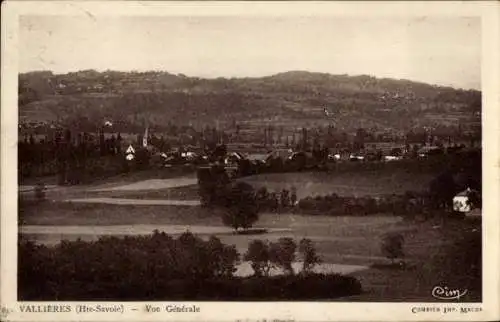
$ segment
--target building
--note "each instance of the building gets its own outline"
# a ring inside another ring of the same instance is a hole
[[[457,194],[453,199],[453,210],[457,212],[466,213],[470,212],[476,208],[480,208],[480,196],[478,192],[469,188]]]

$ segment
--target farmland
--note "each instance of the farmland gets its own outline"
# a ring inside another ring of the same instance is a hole
[[[235,235],[228,229],[222,226],[218,213],[197,207],[122,206],[99,204],[78,204],[55,202],[49,202],[42,205],[28,206],[22,209],[26,225],[20,228],[24,237],[52,245],[63,239],[74,240],[78,238],[85,240],[96,240],[100,235],[112,233],[116,235],[145,234],[155,229],[176,235],[188,229],[205,238],[212,234],[217,235],[224,243],[235,245],[240,253],[244,253],[250,241],[256,239],[274,241],[281,237],[291,237],[297,240],[306,237],[313,241],[325,265],[340,264],[366,268],[351,274],[360,277],[366,292],[359,300],[406,299],[432,300],[428,294],[440,275],[440,282],[466,281],[471,288],[470,295],[464,300],[471,301],[480,299],[480,286],[466,275],[467,266],[455,268],[456,274],[452,276],[444,274],[451,269],[449,264],[460,260],[464,261],[464,251],[457,251],[455,244],[461,242],[481,226],[478,222],[464,222],[441,225],[434,222],[417,223],[404,221],[400,218],[391,216],[349,217],[304,216],[299,214],[262,214],[255,228],[264,228],[268,230],[267,234],[247,235]],[[413,268],[408,271],[367,269],[371,264],[385,261],[380,251],[380,236],[389,231],[402,233],[405,238],[405,259]],[[44,227],[45,231],[57,230],[58,233],[40,234]],[[395,287],[395,283],[404,283],[405,287]],[[433,267],[434,262],[439,264]]]

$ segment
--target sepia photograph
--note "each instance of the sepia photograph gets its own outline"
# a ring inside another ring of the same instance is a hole
[[[201,302],[226,302],[405,303],[428,303],[414,306],[409,313],[445,312],[439,304],[484,302],[484,192],[483,185],[484,109],[483,23],[480,15],[283,15],[188,14],[106,14],[77,9],[78,14],[21,13],[17,19],[16,76],[17,106],[9,106],[17,119],[13,157],[17,160],[17,222],[16,297],[22,313],[71,312],[70,302],[95,303],[77,306],[77,313],[123,312],[124,307],[114,303],[169,302],[164,305],[144,305],[143,312],[200,313]],[[452,310],[482,311],[480,305]],[[43,306],[28,303],[53,302],[58,304]]]

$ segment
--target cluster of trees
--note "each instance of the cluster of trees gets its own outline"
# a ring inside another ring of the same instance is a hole
[[[286,237],[282,237],[276,242],[265,242],[261,240],[254,240],[250,242],[247,252],[244,255],[244,259],[250,262],[255,276],[270,276],[271,268],[280,268],[284,274],[293,275],[295,274],[292,264],[296,261],[296,254],[298,250],[302,264],[301,274],[310,274],[316,264],[321,263],[321,259],[316,250],[311,240],[306,238],[301,239],[298,246],[292,238]]]
[[[18,258],[18,287],[20,300],[197,300],[243,300],[298,299],[331,298],[361,293],[361,285],[355,278],[333,274],[314,274],[311,269],[319,260],[311,241],[304,239],[299,244],[298,249],[304,261],[303,271],[298,275],[284,274],[272,277],[262,273],[265,265],[276,265],[291,274],[291,262],[295,260],[296,247],[294,240],[284,239],[270,245],[257,241],[251,243],[243,259],[250,261],[255,270],[254,277],[238,277],[233,275],[242,258],[235,247],[224,244],[214,235],[206,241],[188,232],[175,238],[156,231],[151,235],[120,238],[114,237],[103,237],[96,241],[64,241],[55,246],[46,246],[20,240]]]
[[[85,133],[79,133],[74,137],[69,129],[64,131],[60,130],[56,131],[51,139],[47,136],[43,139],[37,141],[33,135],[25,136],[23,141],[19,142],[18,147],[18,159],[21,177],[39,176],[51,174],[59,174],[61,184],[70,181],[80,181],[80,178],[70,178],[71,174],[78,174],[91,173],[96,163],[103,163],[98,159],[105,158],[108,163],[111,157],[121,154],[121,138],[120,134],[106,139],[103,133],[96,135]]]
[[[470,165],[466,165],[466,172],[477,172],[480,167],[477,163],[480,158],[481,151],[477,149],[469,151],[461,146],[431,150],[426,157],[419,157],[417,152],[419,148],[418,144],[408,147],[409,153],[405,154],[401,148],[394,148],[391,155],[403,157],[397,161],[389,162],[382,162],[382,151],[373,152],[368,150],[364,155],[363,162],[339,162],[335,159],[329,158],[325,160],[324,155],[328,155],[328,148],[324,153],[318,154],[306,152],[298,152],[290,159],[285,159],[279,156],[270,157],[266,162],[248,162],[244,161],[240,162],[240,176],[250,175],[262,173],[296,172],[305,170],[339,172],[357,171],[392,170],[396,168],[414,172],[437,171],[450,167],[450,165],[458,169],[463,166],[459,164],[468,164],[473,159],[475,163],[472,170]],[[343,159],[349,158],[350,152],[342,149],[339,153]],[[350,161],[355,161],[358,159],[354,158]]]
[[[295,206],[298,200],[296,188],[292,187],[290,190],[285,188],[278,192],[274,192],[268,191],[267,187],[261,187],[255,192],[256,197],[256,201],[258,205],[259,209],[263,210],[268,211],[278,212],[285,209],[288,209]]]
[[[314,215],[316,214],[336,216],[355,215],[365,215],[385,213],[391,213],[398,215],[415,214],[423,211],[428,204],[427,199],[427,194],[411,192],[401,195],[391,195],[377,198],[371,197],[342,197],[334,193],[324,196],[307,197],[302,199],[298,202],[298,210],[302,213]]]

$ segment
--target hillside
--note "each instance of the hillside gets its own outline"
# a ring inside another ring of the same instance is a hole
[[[20,122],[56,122],[70,124],[93,124],[107,118],[131,128],[140,127],[145,121],[154,126],[164,126],[168,124],[189,125],[199,128],[216,124],[226,128],[239,124],[249,127],[259,127],[267,124],[282,125],[286,128],[334,125],[345,131],[354,131],[360,127],[380,130],[401,131],[428,126],[466,126],[472,124],[477,128],[481,109],[481,92],[434,86],[405,80],[383,79],[367,76],[354,76],[292,71],[261,78],[230,78],[204,79],[165,72],[124,72],[87,70],[74,73],[56,74],[49,72],[34,72],[19,75],[19,108]],[[325,114],[324,108],[328,108],[329,116]]]

